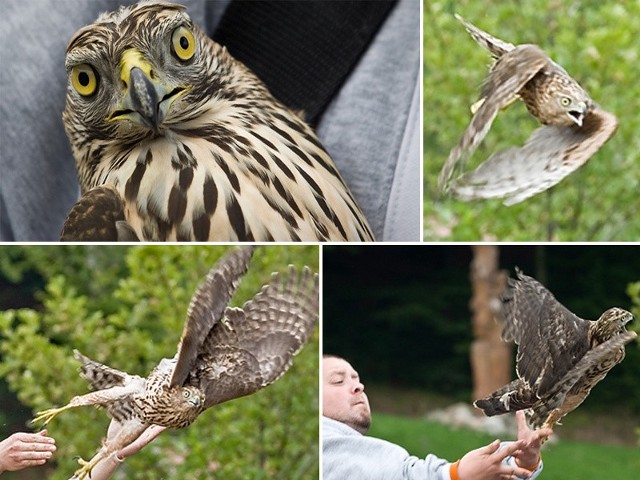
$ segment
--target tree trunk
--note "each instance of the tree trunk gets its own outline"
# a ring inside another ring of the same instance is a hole
[[[501,304],[500,299],[506,285],[507,273],[498,269],[498,261],[499,251],[498,246],[492,245],[472,245],[474,255],[471,265],[471,279],[473,295],[470,306],[473,314],[472,323],[474,338],[471,347],[471,364],[473,375],[473,400],[484,397],[511,380],[512,364],[511,345],[502,341],[500,336],[501,326],[495,319],[500,312]]]

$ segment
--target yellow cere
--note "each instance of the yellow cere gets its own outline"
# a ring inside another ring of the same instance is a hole
[[[152,66],[139,50],[131,48],[124,51],[122,54],[120,62],[120,78],[128,87],[130,83],[130,72],[132,68],[137,67],[144,72],[147,77],[151,78]]]
[[[97,90],[97,77],[93,68],[87,64],[81,64],[73,67],[71,73],[72,84],[75,90],[82,96],[90,96]]]

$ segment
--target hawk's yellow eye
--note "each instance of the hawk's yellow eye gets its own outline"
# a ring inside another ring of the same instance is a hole
[[[81,64],[73,67],[71,71],[71,80],[74,88],[81,96],[90,96],[96,92],[98,84],[98,77],[94,69],[88,64]]]
[[[570,105],[571,101],[568,97],[563,97],[561,100],[561,104],[566,107],[566,106]]]
[[[183,393],[184,398],[189,398],[191,394],[190,391],[186,390],[184,390]]]
[[[187,61],[191,59],[195,52],[195,39],[193,34],[190,30],[183,26],[182,26],[175,29],[172,34],[171,43],[171,47],[172,51],[179,60],[183,61]]]

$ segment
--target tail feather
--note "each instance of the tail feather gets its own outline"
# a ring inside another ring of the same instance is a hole
[[[491,416],[498,415],[525,409],[532,407],[538,399],[531,389],[520,379],[516,379],[507,385],[497,390],[487,397],[475,401],[474,406],[482,410],[486,416]]]
[[[78,350],[74,350],[74,357],[81,363],[80,372],[81,377],[88,381],[92,390],[100,390],[116,386],[124,385],[127,374],[92,360],[80,353]]]

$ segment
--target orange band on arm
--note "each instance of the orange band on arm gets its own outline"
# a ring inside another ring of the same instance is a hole
[[[523,466],[519,464],[517,458],[514,458],[515,463],[518,467],[523,468],[532,472],[536,470],[540,464],[541,460],[541,455],[539,455],[537,462],[532,466]]]
[[[460,480],[458,473],[458,469],[460,461],[461,460],[457,460],[456,462],[450,465],[450,469],[449,472],[451,480]]]

